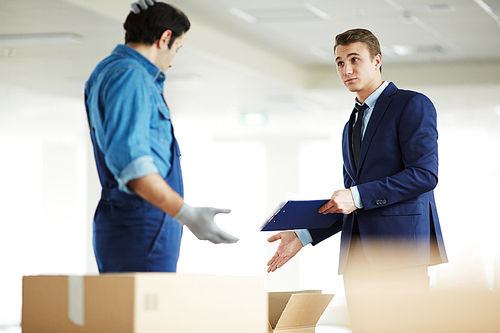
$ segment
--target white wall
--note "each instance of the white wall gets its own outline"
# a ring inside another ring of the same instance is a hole
[[[2,190],[0,196],[0,325],[18,323],[20,318],[22,281],[22,275],[39,274],[84,274],[87,270],[86,264],[87,228],[86,152],[85,121],[81,103],[74,99],[47,95],[20,88],[0,86],[0,173],[2,177]]]
[[[429,89],[429,96],[435,101],[438,111],[438,124],[440,131],[439,147],[440,157],[440,180],[435,194],[450,262],[435,268],[435,283],[437,287],[477,288],[498,291],[500,287],[500,249],[498,241],[500,237],[500,208],[498,204],[500,196],[500,88],[499,85],[444,87]]]

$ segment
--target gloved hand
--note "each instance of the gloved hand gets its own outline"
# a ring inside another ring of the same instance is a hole
[[[187,226],[196,237],[201,240],[208,240],[214,243],[236,243],[239,239],[221,230],[215,223],[214,218],[217,213],[230,213],[230,209],[220,209],[209,207],[192,207],[184,203],[180,210],[174,218],[176,220],[182,224]]]
[[[134,14],[138,14],[142,11],[140,10],[145,10],[152,6],[156,3],[156,0],[140,0],[131,4],[131,12],[133,12]]]

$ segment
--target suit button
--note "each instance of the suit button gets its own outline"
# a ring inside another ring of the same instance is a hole
[[[376,200],[372,200],[372,205],[376,205],[377,204]]]
[[[382,204],[386,204],[387,203],[386,199],[383,199],[382,202]]]

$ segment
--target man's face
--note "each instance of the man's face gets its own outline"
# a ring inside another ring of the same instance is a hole
[[[368,46],[362,42],[357,42],[346,45],[338,45],[335,52],[337,71],[342,83],[352,92],[357,92],[359,101],[364,101],[372,92],[376,90],[381,83],[380,64],[381,66],[381,56],[377,55],[372,59],[368,50]]]
[[[159,66],[164,72],[171,67],[172,67],[174,58],[178,50],[182,47],[183,35],[177,37],[169,49],[167,45],[165,48],[162,55],[160,66]]]

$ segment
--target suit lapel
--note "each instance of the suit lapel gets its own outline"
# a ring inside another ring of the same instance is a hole
[[[363,139],[360,151],[360,156],[358,166],[358,172],[362,168],[365,157],[371,143],[371,141],[381,120],[386,112],[392,100],[391,96],[397,91],[397,87],[391,82],[378,98],[366,129]]]

